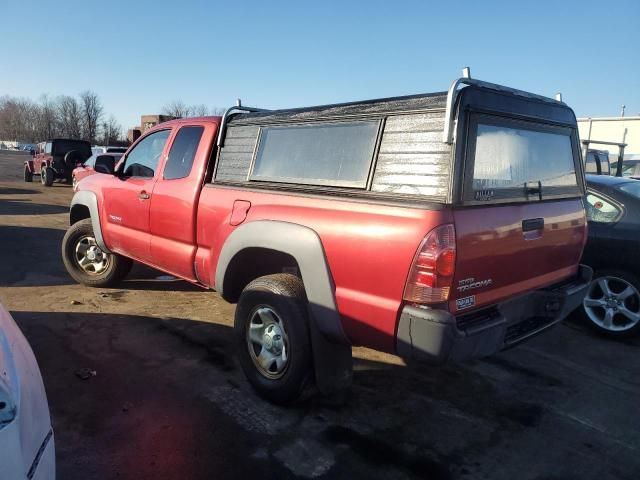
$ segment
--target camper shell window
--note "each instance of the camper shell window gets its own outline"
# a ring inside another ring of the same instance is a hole
[[[257,151],[249,180],[360,188],[366,187],[380,125],[380,121],[331,122],[305,125],[269,126],[261,128]]]
[[[579,196],[581,192],[578,181],[579,169],[576,162],[575,134],[571,128],[484,114],[475,114],[471,116],[468,137],[467,158],[465,172],[464,197],[465,201],[474,203],[492,201],[504,202],[513,201],[537,201],[565,196]]]

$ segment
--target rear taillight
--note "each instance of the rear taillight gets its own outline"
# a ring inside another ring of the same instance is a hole
[[[455,270],[456,251],[455,230],[453,224],[446,224],[438,227],[429,232],[422,242],[413,262],[404,291],[404,300],[408,302],[424,304],[444,302],[448,300]]]

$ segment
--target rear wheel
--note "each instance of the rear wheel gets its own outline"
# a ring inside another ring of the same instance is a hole
[[[41,183],[46,186],[52,186],[53,184],[54,176],[54,172],[52,168],[50,167],[46,166],[42,168],[41,173]]]
[[[24,169],[24,181],[29,183],[32,182],[33,178],[33,174],[29,168],[29,166],[25,164]]]
[[[119,255],[102,251],[97,244],[90,219],[85,219],[74,224],[67,230],[62,243],[62,256],[65,267],[70,275],[79,283],[94,287],[106,287],[114,285],[123,279],[129,272],[132,266],[132,260]]]
[[[600,333],[613,337],[631,337],[640,333],[640,280],[632,274],[617,270],[604,270],[596,273],[583,302],[582,314],[584,318],[590,326]]]
[[[259,395],[274,403],[283,404],[292,402],[300,396],[312,376],[312,356],[308,323],[307,302],[303,284],[297,277],[287,274],[276,274],[261,277],[253,281],[243,290],[236,309],[234,327],[239,350],[239,360],[242,368],[250,383]]]

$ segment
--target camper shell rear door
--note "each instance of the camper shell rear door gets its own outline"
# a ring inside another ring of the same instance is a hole
[[[585,191],[583,170],[575,116],[572,110],[563,104],[473,86],[462,89],[457,100],[457,123],[455,171],[453,187],[454,211],[457,245],[456,270],[449,307],[456,312],[472,310],[499,302],[504,299],[559,282],[576,273],[586,234],[586,222],[582,200]]]

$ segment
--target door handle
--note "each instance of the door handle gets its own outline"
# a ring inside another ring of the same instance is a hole
[[[141,191],[138,196],[138,198],[142,200],[146,200],[150,198],[150,194],[149,194],[145,191]]]
[[[540,230],[544,228],[544,218],[532,218],[530,219],[526,219],[522,221],[522,231],[525,232],[536,230]]]

